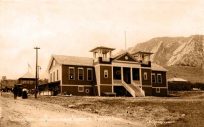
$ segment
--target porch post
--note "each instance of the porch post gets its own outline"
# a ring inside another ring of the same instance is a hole
[[[62,74],[63,76],[62,71],[62,66],[61,64],[59,71],[60,69],[59,73],[60,85],[61,89],[60,90],[61,96],[63,94],[62,91],[63,87],[62,86]]]
[[[132,68],[131,66],[130,71],[131,83],[132,85],[133,81],[133,74],[132,71],[133,73]]]
[[[140,74],[139,72],[140,76],[140,85],[142,85],[142,68],[140,66]]]
[[[97,83],[98,87],[98,95],[101,96],[101,88],[100,90],[101,77],[100,73],[101,69],[99,65],[99,73],[98,71],[99,79],[98,77],[99,81],[98,82],[100,83]]]
[[[123,67],[121,67],[121,81],[124,81],[123,74]]]
[[[113,65],[112,68],[112,94],[114,91],[114,87],[113,84],[114,86],[114,82],[113,69]]]

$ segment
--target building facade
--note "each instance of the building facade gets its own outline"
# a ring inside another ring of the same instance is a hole
[[[49,85],[53,88],[59,91],[60,94],[67,94],[78,95],[85,96],[83,95],[96,96],[103,96],[112,94],[116,94],[116,96],[134,96],[132,97],[141,96],[166,96],[168,92],[168,87],[166,79],[166,74],[167,70],[160,66],[151,62],[150,59],[150,55],[153,53],[143,52],[137,52],[133,54],[126,52],[113,56],[112,55],[113,48],[103,47],[97,47],[89,51],[93,53],[93,58],[79,57],[71,56],[53,55],[50,60],[48,67],[49,79]]]
[[[33,77],[33,74],[29,71],[27,72],[22,76],[18,79],[18,86],[19,84],[22,88],[26,88],[26,89],[30,91],[28,92],[32,92],[35,88],[35,80],[36,80],[34,75]]]

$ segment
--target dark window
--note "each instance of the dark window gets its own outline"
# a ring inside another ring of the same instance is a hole
[[[113,67],[113,71],[114,79],[119,80],[121,79],[121,68],[119,67]]]
[[[84,73],[83,68],[78,68],[78,79],[80,80],[84,80]]]
[[[161,74],[157,74],[157,81],[158,83],[162,83],[162,75]]]
[[[149,79],[147,77],[147,72],[144,72],[144,80],[145,80]]]
[[[93,72],[92,68],[88,68],[87,71],[87,80],[89,81],[93,80]]]
[[[70,80],[74,80],[74,75],[75,77],[74,73],[75,73],[74,67],[70,67],[69,70],[69,78]]]
[[[155,73],[152,73],[152,83],[156,83],[156,78]]]
[[[132,70],[133,76],[133,80],[140,80],[139,69],[137,68],[133,68]]]

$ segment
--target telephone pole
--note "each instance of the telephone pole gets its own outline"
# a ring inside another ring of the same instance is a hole
[[[37,98],[38,86],[38,49],[41,49],[38,47],[34,47],[34,48],[36,51],[36,71],[35,76],[36,80],[35,89],[35,98]]]

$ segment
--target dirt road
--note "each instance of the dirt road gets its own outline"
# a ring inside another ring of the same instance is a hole
[[[3,127],[54,127],[58,126],[63,127],[142,127],[143,125],[139,123],[135,123],[122,119],[111,117],[103,116],[105,117],[94,114],[91,114],[78,111],[64,108],[58,105],[42,102],[30,100],[25,99],[25,100],[18,98],[19,99],[15,100],[12,98],[5,98],[0,96],[0,126]]]

